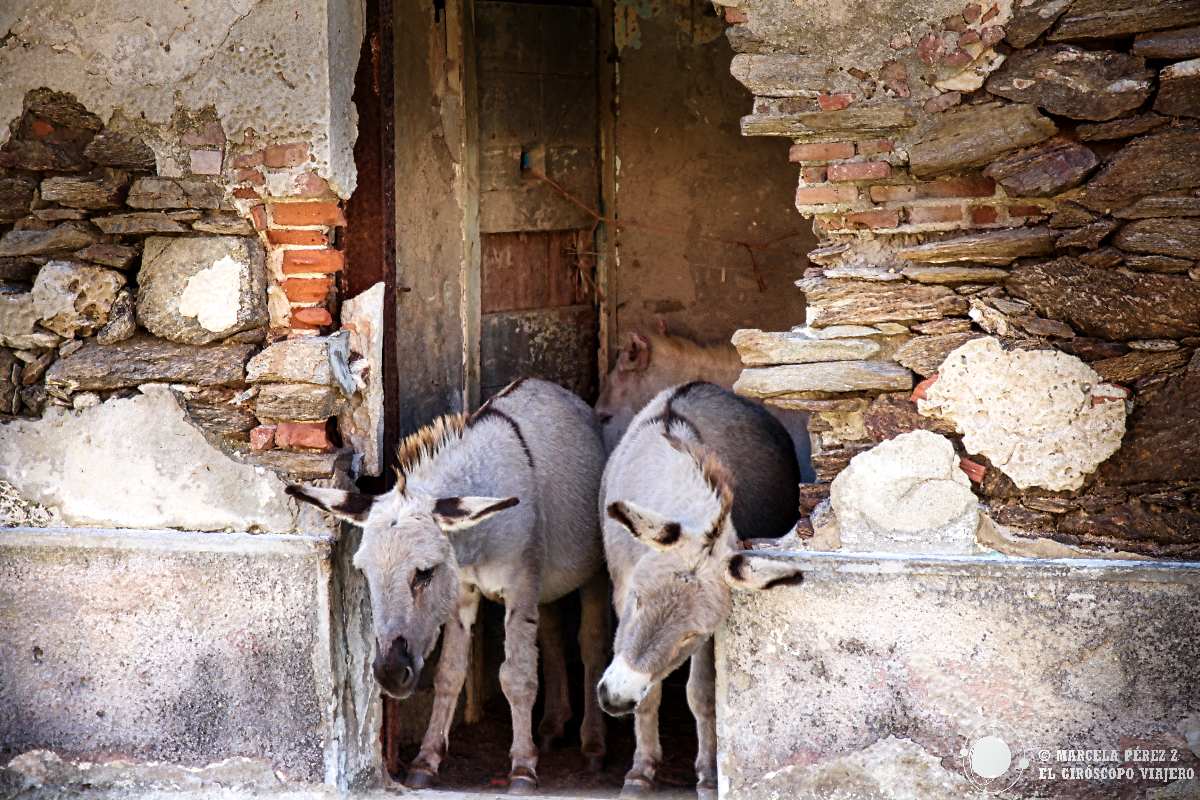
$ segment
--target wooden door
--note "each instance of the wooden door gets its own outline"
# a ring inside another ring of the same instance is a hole
[[[589,211],[599,204],[596,43],[596,16],[592,7],[480,0],[475,7],[480,179],[479,222],[481,255],[480,298],[480,395],[483,400],[517,377],[532,376],[554,381],[591,400],[596,392],[597,315],[594,285],[595,216]]]

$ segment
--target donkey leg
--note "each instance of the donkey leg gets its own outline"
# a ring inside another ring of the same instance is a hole
[[[537,666],[538,654],[537,639],[538,617],[537,591],[518,591],[506,600],[505,637],[505,660],[500,670],[500,683],[511,710],[513,731],[509,788],[509,794],[529,794],[537,788],[537,776],[538,750],[532,738],[532,713],[537,693],[538,679]]]
[[[550,751],[555,740],[562,737],[565,726],[571,716],[571,711],[565,654],[563,644],[561,610],[556,602],[539,606],[538,636],[545,686],[545,702],[543,716],[539,726],[540,747],[541,751]]]
[[[655,776],[662,759],[662,751],[659,736],[659,710],[662,694],[662,684],[657,682],[635,710],[635,733],[636,745],[632,767],[626,775],[621,793],[621,797],[636,797],[652,792],[655,786]]]
[[[478,592],[464,586],[461,592],[456,615],[444,625],[442,647],[435,680],[435,696],[429,723],[418,754],[410,765],[404,783],[411,788],[426,788],[432,785],[448,747],[448,737],[458,699],[467,673],[472,626],[477,614],[480,597]]]
[[[695,764],[698,781],[697,788],[699,800],[715,800],[717,788],[717,747],[715,717],[715,664],[714,643],[711,637],[691,658],[687,695],[689,706],[696,720],[698,744],[698,752]]]
[[[584,716],[581,729],[581,749],[586,758],[589,771],[598,772],[602,770],[606,751],[604,714],[599,705],[596,688],[608,660],[608,644],[611,640],[609,613],[609,589],[607,572],[603,568],[581,588],[581,622],[579,634],[579,641],[584,669]]]

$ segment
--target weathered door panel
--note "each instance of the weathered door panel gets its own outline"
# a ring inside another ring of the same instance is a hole
[[[586,398],[591,398],[595,391],[595,362],[597,345],[594,307],[590,305],[494,313],[483,316],[482,323],[481,364],[481,396],[487,398],[501,389],[516,376],[524,375],[541,378],[560,384]]]
[[[599,195],[595,11],[591,7],[485,1],[476,3],[476,55],[479,104],[481,269],[480,394],[484,399],[517,377],[531,376],[556,381],[590,399],[595,390],[598,316],[594,288],[594,227]]]

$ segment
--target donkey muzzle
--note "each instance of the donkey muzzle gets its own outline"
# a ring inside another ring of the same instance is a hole
[[[373,674],[382,691],[387,695],[400,699],[408,697],[416,687],[419,676],[420,666],[410,652],[407,641],[402,637],[396,637],[386,649],[378,648],[373,664]]]

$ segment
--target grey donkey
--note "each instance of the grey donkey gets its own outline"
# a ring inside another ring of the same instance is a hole
[[[368,582],[377,652],[372,669],[382,692],[396,698],[409,697],[443,626],[443,645],[435,681],[435,698],[427,732],[404,781],[411,787],[431,786],[447,751],[449,730],[467,670],[470,633],[482,596],[505,605],[505,659],[498,676],[512,713],[510,793],[529,793],[537,787],[538,748],[532,738],[532,712],[538,688],[539,616],[546,687],[545,715],[539,728],[544,746],[561,734],[571,712],[559,622],[549,604],[576,589],[582,589],[582,616],[579,637],[586,676],[582,747],[592,769],[600,769],[605,751],[603,720],[593,690],[604,664],[608,626],[608,602],[596,502],[605,456],[592,410],[579,398],[555,384],[529,379],[512,383],[473,414],[444,416],[405,440],[400,447],[399,484],[389,493],[371,497],[337,490],[292,486],[288,492],[363,528],[362,540],[353,560]]]
[[[636,415],[609,460],[601,485],[605,548],[619,620],[612,661],[598,686],[599,703],[611,715],[635,714],[636,747],[633,764],[625,778],[623,796],[652,790],[662,754],[657,727],[662,679],[691,658],[687,697],[697,725],[699,748],[695,765],[701,797],[716,797],[715,669],[712,636],[729,614],[732,589],[764,589],[800,583],[803,574],[787,563],[741,551],[740,538],[773,538],[787,533],[798,517],[798,465],[788,433],[765,409],[710,383],[695,382],[662,391]]]

